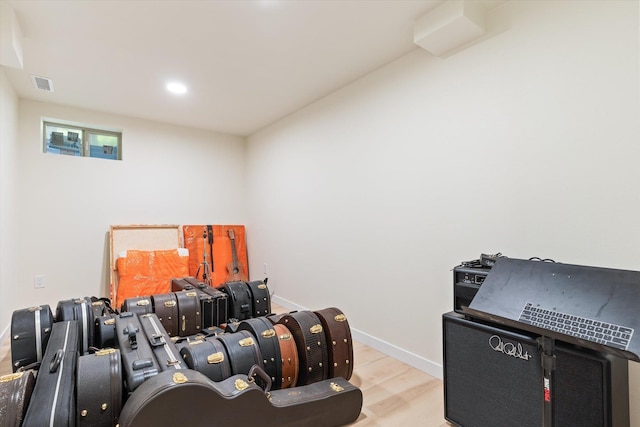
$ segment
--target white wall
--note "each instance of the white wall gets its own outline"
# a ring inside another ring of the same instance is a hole
[[[19,107],[18,179],[14,184],[18,197],[18,219],[14,225],[15,274],[12,282],[3,281],[2,296],[11,302],[3,316],[5,323],[12,310],[38,304],[50,304],[54,310],[57,301],[80,296],[108,296],[108,233],[110,225],[127,224],[165,224],[242,223],[246,222],[244,193],[245,173],[244,167],[245,139],[215,133],[30,101],[21,100]],[[42,152],[40,124],[41,116],[121,129],[123,133],[123,161],[50,155]],[[45,275],[45,289],[34,289],[33,282],[35,274]]]
[[[405,360],[435,374],[442,373],[441,314],[452,309],[452,266],[485,253],[501,252],[513,258],[546,257],[568,263],[640,270],[638,251],[640,196],[637,186],[640,181],[639,14],[637,1],[513,1],[491,11],[491,26],[509,29],[443,60],[418,49],[383,68],[250,137],[247,151],[248,227],[251,271],[257,272],[268,262],[269,284],[278,297],[295,305],[315,309],[336,305],[346,313],[355,332],[379,347],[405,350]],[[640,364],[631,363],[631,402],[640,402]],[[631,425],[640,426],[640,408],[633,404]]]
[[[16,187],[18,167],[17,162],[18,133],[17,129],[18,115],[18,99],[2,68],[0,66],[0,237],[0,283],[9,285],[16,282],[16,253],[14,244],[17,240],[17,233],[15,227],[17,219],[17,204],[16,200],[18,192]],[[0,337],[9,327],[10,314],[13,310],[12,305],[7,292],[0,285]]]

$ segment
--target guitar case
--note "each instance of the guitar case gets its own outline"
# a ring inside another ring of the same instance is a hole
[[[281,358],[281,368],[282,372],[281,389],[295,387],[298,381],[299,369],[299,360],[295,341],[288,328],[282,324],[275,324],[273,327],[276,332],[280,348]]]
[[[20,427],[31,398],[35,382],[34,370],[26,370],[6,375],[0,376],[0,426],[7,427]]]
[[[353,358],[354,356],[351,332],[347,319],[343,312],[337,308],[332,307],[314,312],[321,321],[329,349],[328,353],[329,369],[329,378],[340,377],[350,380],[353,370]]]
[[[58,301],[56,309],[56,322],[78,320],[79,338],[79,348],[80,354],[86,354],[90,347],[94,346],[93,334],[95,327],[90,297]]]
[[[222,324],[227,322],[227,295],[216,288],[209,286],[203,282],[194,277],[172,279],[172,290],[174,292],[191,290],[197,292],[200,299],[202,316],[202,328],[205,329],[213,326],[218,327]]]
[[[173,370],[186,369],[187,367],[175,345],[162,325],[155,313],[146,314],[138,317],[143,330],[148,340],[159,366],[161,370]]]
[[[328,378],[328,351],[326,339],[321,322],[317,315],[310,311],[294,311],[282,317],[280,323],[285,325],[290,331],[296,344],[299,361],[299,373],[297,386],[305,385],[324,380]]]
[[[124,406],[119,421],[120,427],[163,425],[183,425],[191,427],[231,427],[257,425],[264,427],[334,427],[352,423],[359,417],[363,401],[361,390],[340,377],[293,389],[270,391],[259,386],[247,375],[236,375],[220,382],[213,382],[201,373],[193,370],[176,372],[166,371],[148,380],[134,392]],[[206,408],[206,410],[192,410],[188,408]]]
[[[247,331],[253,335],[257,340],[262,356],[261,364],[258,365],[271,377],[272,389],[280,389],[282,382],[282,358],[279,341],[275,330],[272,324],[262,316],[258,318],[248,319],[239,322],[238,331]]]
[[[235,319],[238,321],[244,320],[252,317],[253,313],[253,307],[251,290],[250,289],[246,282],[239,281],[225,283],[220,289],[228,295],[228,311],[229,319]]]
[[[54,426],[58,427],[75,426],[76,416],[75,409],[76,405],[75,390],[76,367],[79,347],[79,326],[77,320],[58,321],[53,324],[50,340],[43,358],[43,362],[37,374],[36,381],[29,406],[22,424],[23,427],[31,427]]]
[[[200,340],[191,341],[180,349],[180,353],[189,368],[197,371],[203,374],[212,381],[219,382],[231,376],[231,367],[228,354],[222,342],[216,339],[204,339]]]
[[[130,312],[135,313],[138,315],[142,315],[147,314],[153,312],[153,307],[150,296],[139,296],[125,299],[122,304],[120,312]]]
[[[114,313],[110,313],[106,315],[96,318],[94,322],[94,346],[98,348],[115,348],[116,344],[115,331],[115,317],[118,315]]]
[[[269,290],[267,286],[267,278],[263,281],[250,281],[246,283],[252,293],[252,316],[255,317],[265,316],[271,313],[271,303]]]
[[[41,362],[49,339],[54,318],[49,305],[43,305],[34,307],[17,310],[13,312],[11,322],[11,348],[12,368],[14,373],[20,368],[36,362]]]
[[[174,292],[170,292],[168,293],[152,295],[151,298],[153,310],[162,324],[169,336],[179,336],[179,319],[177,302],[177,298]]]
[[[235,333],[225,334],[213,338],[222,342],[229,357],[232,374],[247,374],[253,365],[261,365],[263,360],[260,348],[255,338],[247,331],[239,331]]]
[[[76,388],[77,392],[76,417],[77,426],[108,427],[117,425],[119,415],[122,407],[123,397],[123,384],[121,358],[119,349],[109,348],[78,357],[77,366]]]
[[[125,389],[130,393],[132,392],[146,380],[158,374],[161,370],[146,336],[143,331],[139,320],[137,314],[130,312],[122,312],[116,318],[116,333],[117,345],[120,351],[124,370],[123,376]]]
[[[190,290],[184,291],[175,292],[178,310],[179,325],[178,334],[180,336],[187,336],[196,334],[202,330],[202,325],[200,301],[197,294],[194,290]]]

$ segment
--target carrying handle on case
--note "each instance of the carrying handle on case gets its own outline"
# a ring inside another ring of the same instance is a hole
[[[137,342],[137,338],[136,334],[138,330],[134,325],[133,323],[128,323],[127,327],[123,330],[123,333],[127,335],[131,348],[135,350],[138,347]]]
[[[264,390],[265,394],[269,397],[270,393],[269,393],[272,385],[272,381],[270,376],[264,371],[264,369],[259,366],[254,364],[250,369],[248,374],[248,378],[250,382],[255,381],[254,378],[256,375],[264,381],[265,385]]]
[[[50,363],[49,366],[49,372],[51,373],[55,373],[59,367],[61,363],[64,356],[64,350],[62,349],[58,349],[52,358]]]

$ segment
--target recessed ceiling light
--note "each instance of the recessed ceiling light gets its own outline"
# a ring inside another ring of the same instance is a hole
[[[184,84],[177,82],[169,82],[166,87],[169,92],[180,95],[184,94],[187,92],[187,88]]]

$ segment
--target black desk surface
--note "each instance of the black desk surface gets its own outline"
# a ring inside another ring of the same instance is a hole
[[[503,258],[499,258],[481,286],[470,305],[463,309],[468,315],[543,335],[598,350],[609,352],[621,357],[640,362],[640,272],[566,264]],[[625,348],[617,348],[578,338],[571,334],[567,334],[521,322],[522,311],[527,303],[539,308],[586,318],[598,323],[620,326],[633,331]]]

